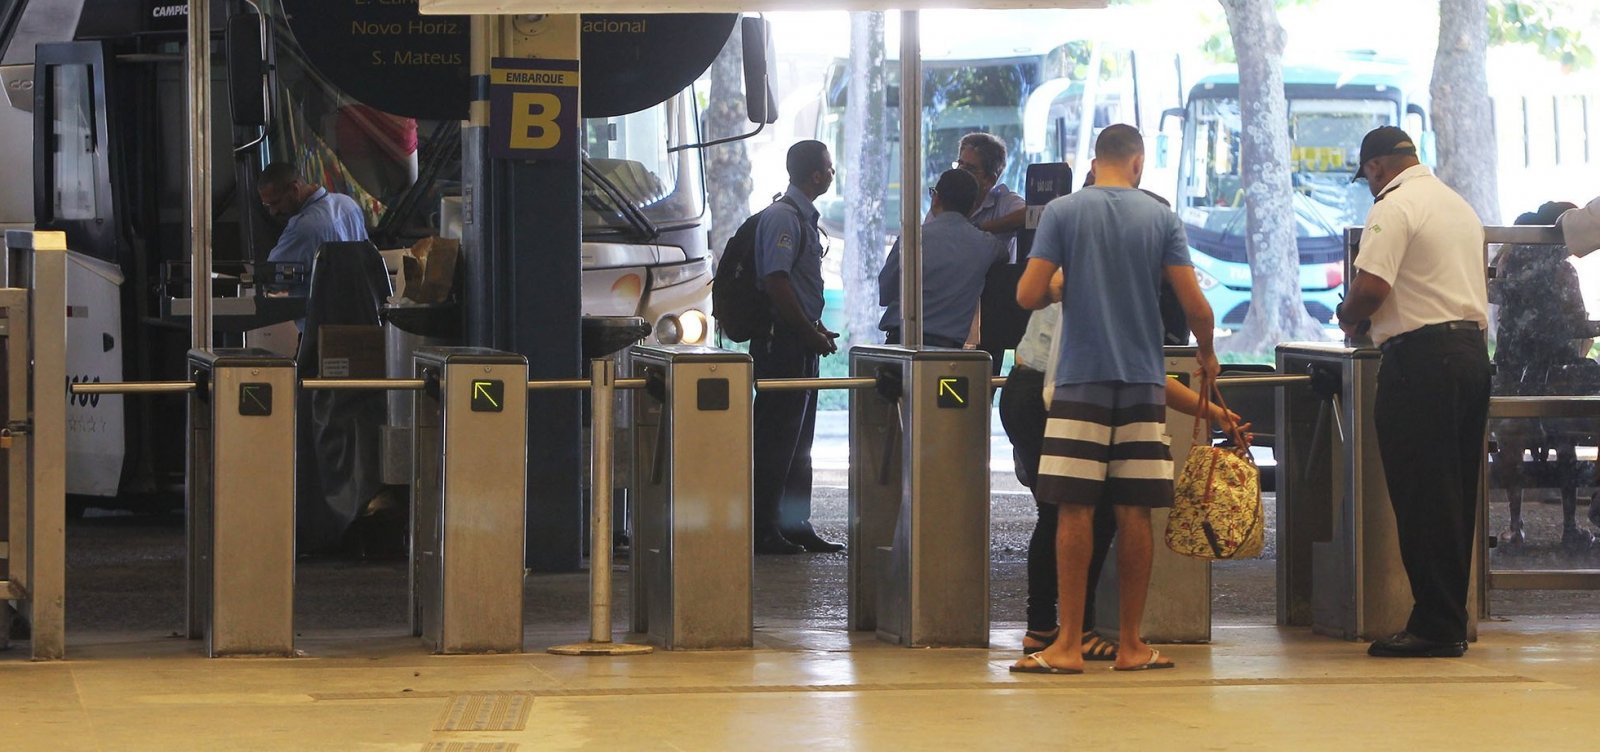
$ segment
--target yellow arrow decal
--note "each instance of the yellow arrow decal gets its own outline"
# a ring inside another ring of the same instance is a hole
[[[501,407],[492,397],[488,389],[489,382],[475,382],[473,398],[476,399],[481,397],[489,402],[495,408]]]
[[[964,405],[965,401],[954,386],[959,382],[957,378],[941,378],[939,381],[939,393],[941,396],[947,393],[958,402]]]

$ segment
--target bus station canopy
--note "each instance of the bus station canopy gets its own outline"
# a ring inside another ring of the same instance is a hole
[[[812,11],[833,10],[860,11],[887,10],[922,10],[960,8],[975,10],[1104,8],[1109,0],[701,0],[420,0],[420,13],[433,15],[474,14],[588,13],[684,13],[723,12]]]

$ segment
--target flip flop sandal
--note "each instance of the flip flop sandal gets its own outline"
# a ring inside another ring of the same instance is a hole
[[[1160,655],[1159,650],[1152,648],[1150,659],[1146,662],[1139,665],[1128,667],[1113,666],[1112,671],[1138,671],[1175,668],[1176,664],[1172,662],[1168,662],[1164,663],[1160,662]]]
[[[1060,675],[1076,675],[1084,673],[1082,669],[1053,667],[1046,661],[1040,653],[1033,653],[1025,656],[1021,665],[1013,664],[1008,668],[1011,673],[1045,674]]]
[[[1095,632],[1088,632],[1083,635],[1082,646],[1082,653],[1085,660],[1100,661],[1114,661],[1117,656],[1118,646]]]
[[[1059,628],[1048,632],[1042,632],[1030,630],[1025,632],[1025,637],[1044,644],[1037,646],[1031,646],[1024,644],[1022,649],[1025,656],[1034,654],[1046,648],[1056,640],[1059,635]]]

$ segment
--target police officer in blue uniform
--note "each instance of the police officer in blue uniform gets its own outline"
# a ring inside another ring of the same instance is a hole
[[[762,213],[757,226],[755,256],[760,283],[771,302],[774,325],[770,333],[750,340],[755,379],[814,378],[819,374],[819,356],[835,353],[835,336],[820,323],[824,304],[821,265],[824,250],[817,224],[819,215],[812,202],[832,186],[834,170],[831,156],[823,142],[812,140],[796,143],[787,154],[786,167],[791,180],[784,198]],[[811,451],[815,429],[817,398],[815,391],[758,392],[754,404],[754,503],[755,549],[757,554],[829,553],[843,550],[843,546],[818,537],[810,522],[812,478]]]

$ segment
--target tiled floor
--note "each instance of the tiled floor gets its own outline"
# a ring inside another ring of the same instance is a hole
[[[1588,621],[1551,616],[1484,623],[1481,639],[1462,660],[1380,660],[1367,658],[1359,645],[1272,627],[1218,627],[1214,645],[1163,648],[1179,662],[1177,670],[1125,675],[1093,670],[1077,677],[1012,676],[1005,667],[1017,654],[1017,630],[995,631],[992,650],[917,650],[827,631],[759,631],[755,650],[656,654],[628,658],[562,657],[538,652],[501,656],[445,657],[426,655],[419,642],[392,631],[306,633],[299,642],[307,656],[291,659],[205,659],[195,641],[98,634],[73,644],[68,662],[31,664],[15,649],[0,657],[0,749],[7,750],[548,750],[909,750],[1030,749],[1141,750],[1597,750],[1594,709],[1600,706],[1600,646]],[[580,638],[574,634],[529,634],[530,651]]]

